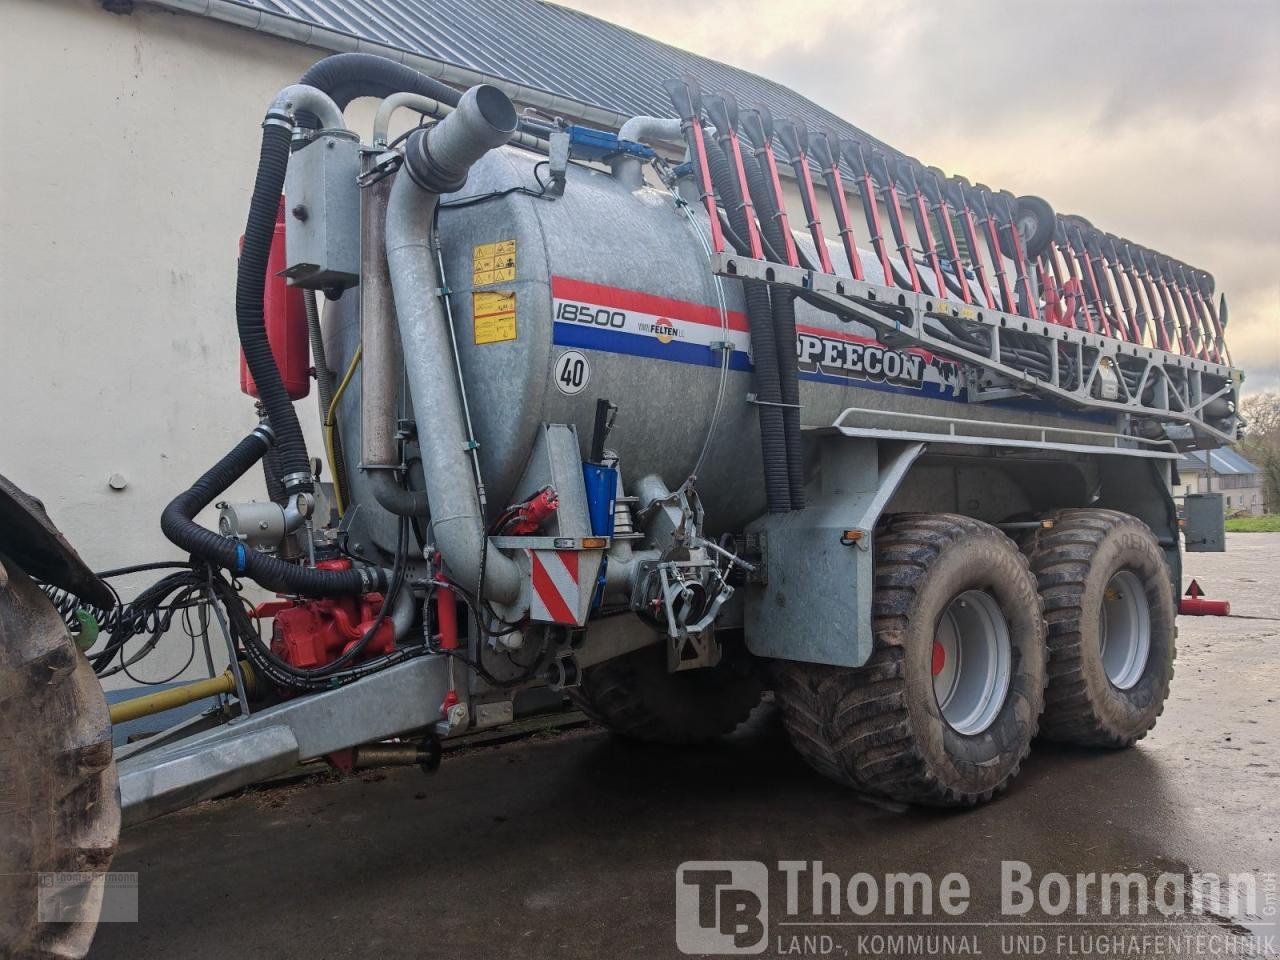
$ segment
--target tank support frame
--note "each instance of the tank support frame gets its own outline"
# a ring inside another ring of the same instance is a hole
[[[801,293],[811,302],[846,319],[869,325],[886,345],[921,347],[965,364],[969,403],[1031,396],[1044,398],[1074,409],[1111,412],[1159,422],[1179,448],[1212,448],[1235,441],[1241,372],[1234,368],[1041,320],[996,311],[933,296],[728,253],[712,255],[712,271],[723,277],[754,279]],[[1001,361],[1001,337],[1006,330],[1042,341],[1051,363],[1048,380]],[[989,349],[963,346],[929,329],[928,320],[954,322],[988,335]],[[1209,414],[1210,405],[1229,411],[1221,417]],[[1135,386],[1126,385],[1122,371],[1137,381]]]

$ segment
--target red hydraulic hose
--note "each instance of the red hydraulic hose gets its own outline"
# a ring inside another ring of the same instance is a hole
[[[917,180],[913,165],[904,159],[899,166],[899,173],[905,174],[904,185],[909,191],[909,196],[914,208],[914,217],[917,227],[917,233],[925,250],[926,257],[935,276],[935,295],[941,298],[947,297],[947,289],[936,247],[936,242],[930,225],[926,200]]]
[[[722,149],[729,158],[737,181],[748,235],[747,239],[750,256],[758,261],[765,258],[752,202],[736,129],[738,119],[736,102],[722,96],[708,96],[703,98],[703,105],[711,122],[716,127],[716,136]]]
[[[922,289],[913,254],[907,239],[905,219],[903,215],[895,181],[883,154],[872,149],[871,166],[883,189],[886,207],[889,212],[891,225],[900,255],[907,268],[912,291],[918,293]]]
[[[801,197],[811,237],[815,245],[820,267],[823,272],[830,275],[834,272],[817,208],[816,199],[806,152],[807,140],[807,129],[800,121],[778,121],[776,127],[779,138],[787,152],[801,190]]]
[[[673,80],[663,83],[681,121],[681,125],[695,170],[697,187],[708,216],[713,250],[718,254],[725,252],[725,243],[719,220],[719,214],[713,188],[700,115],[701,111],[698,92],[686,80]]]
[[[929,196],[931,209],[942,228],[953,270],[959,283],[961,300],[967,305],[973,302],[969,286],[966,266],[962,259],[952,220],[953,212],[944,192],[940,176],[938,172],[931,168],[921,171],[920,176],[923,184],[930,188]]]
[[[815,157],[823,173],[834,210],[842,243],[853,277],[858,280],[864,279],[860,256],[857,249],[855,236],[851,225],[845,192],[839,168],[840,157],[838,139],[824,133],[815,133],[812,138],[811,143]]]
[[[948,184],[953,190],[953,195],[960,200],[961,214],[961,221],[966,237],[966,242],[970,250],[974,271],[979,281],[987,306],[991,309],[997,309],[997,303],[986,274],[986,270],[982,262],[978,232],[972,209],[970,208],[965,189],[966,184],[953,177]]]
[[[801,266],[787,212],[775,155],[772,147],[773,129],[773,119],[766,107],[756,109],[740,111],[739,117],[745,137],[752,147],[758,160],[763,160],[768,186],[776,211],[775,216],[785,249],[779,252],[784,256],[788,265],[795,267]]]
[[[979,205],[978,213],[985,233],[987,246],[991,257],[1000,295],[1001,307],[1006,313],[1017,313],[1014,298],[1003,263],[1003,254],[1000,247],[994,213],[991,210],[986,197],[985,188],[978,186],[971,189],[971,194]]]
[[[1087,290],[1092,289],[1091,277],[1088,287],[1086,285],[1080,263],[1080,257],[1063,227],[1064,259],[1071,282],[1079,287],[1082,301],[1082,312],[1085,330],[1091,333],[1095,331],[1092,314],[1089,308],[1091,299],[1099,318],[1100,324],[1102,315],[1101,304],[1097,300],[1095,289],[1093,298],[1086,297]]]
[[[880,262],[884,277],[885,286],[895,287],[889,256],[879,212],[873,180],[859,141],[848,138],[840,140],[842,154],[852,160],[856,158],[855,173],[858,177],[858,185],[865,216],[871,236],[871,242]]]

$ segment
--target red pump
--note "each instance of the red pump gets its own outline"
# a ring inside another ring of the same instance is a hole
[[[361,596],[347,596],[317,599],[268,601],[257,606],[254,613],[258,618],[274,617],[271,650],[277,657],[300,669],[314,669],[331,663],[353,646],[373,627],[382,608],[384,597],[379,593],[368,593]],[[359,659],[364,660],[390,653],[394,647],[394,624],[388,615],[365,646]],[[340,558],[318,562],[315,568],[323,570],[351,570],[351,561]]]
[[[264,300],[264,320],[268,340],[289,397],[295,401],[308,395],[310,388],[310,354],[307,321],[302,288],[289,286],[282,273],[286,265],[285,236],[285,200],[281,197],[268,260]],[[256,386],[241,352],[240,363],[240,388],[247,395],[258,397]]]

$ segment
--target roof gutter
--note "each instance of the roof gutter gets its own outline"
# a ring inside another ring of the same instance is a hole
[[[201,16],[269,35],[335,52],[355,52],[373,54],[401,63],[441,81],[464,89],[480,84],[496,86],[515,102],[536,108],[547,115],[571,117],[591,125],[617,130],[629,119],[629,115],[514,82],[504,78],[370,41],[328,28],[302,22],[226,0],[143,0],[150,5],[173,12]]]

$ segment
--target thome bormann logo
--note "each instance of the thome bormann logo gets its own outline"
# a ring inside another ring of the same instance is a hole
[[[763,953],[768,943],[768,899],[769,871],[763,863],[751,861],[688,861],[679,866],[676,876],[676,929],[677,946],[684,954],[740,955]]]
[[[1244,918],[1263,929],[1280,928],[1280,877],[1271,873],[1122,872],[1040,873],[1023,860],[1000,860],[998,878],[988,878],[987,898],[999,893],[998,915],[990,920],[967,920],[974,887],[967,875],[952,870],[939,878],[924,872],[854,873],[846,878],[818,861],[783,860],[775,864],[784,892],[776,926],[787,929],[774,940],[778,954],[872,956],[896,955],[975,956],[984,954],[976,928],[995,927],[1001,956],[1195,955],[1268,956],[1276,954],[1280,936],[1241,926]],[[756,861],[686,861],[676,869],[676,943],[685,955],[724,956],[762,954],[770,947],[770,866]],[[848,943],[837,943],[833,933],[795,932],[813,927],[857,929]],[[1236,924],[1232,932],[1205,925],[1205,917]]]

